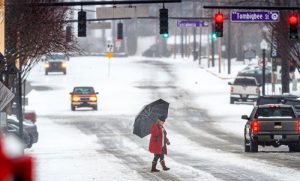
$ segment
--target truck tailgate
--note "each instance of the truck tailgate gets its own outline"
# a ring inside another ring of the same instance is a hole
[[[258,88],[255,86],[248,86],[234,85],[233,88],[234,89],[233,93],[238,94],[257,94],[256,89]]]
[[[260,132],[264,132],[285,133],[297,133],[298,131],[298,121],[296,118],[292,118],[286,117],[288,118],[279,117],[281,118],[275,117],[269,117],[267,118],[260,118],[258,119],[260,130]]]

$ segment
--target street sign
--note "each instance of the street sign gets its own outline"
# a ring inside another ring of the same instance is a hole
[[[96,30],[99,29],[111,29],[111,22],[102,22],[98,23],[88,23],[87,26],[88,29]]]
[[[280,14],[279,11],[237,11],[233,10],[232,12],[231,10],[230,16],[231,22],[278,22]]]
[[[111,43],[107,43],[106,52],[113,52],[113,44]]]
[[[204,21],[194,20],[178,20],[177,23],[177,27],[208,27],[208,23]]]
[[[104,19],[121,18],[125,18],[144,17],[149,17],[149,8],[146,6],[140,6],[136,7],[98,7],[96,10],[97,18],[100,19]]]
[[[0,82],[0,111],[2,111],[7,105],[15,96],[4,84]]]
[[[273,40],[271,47],[271,57],[274,58],[278,58],[279,56],[279,54],[277,48],[277,44],[276,40]]]
[[[107,56],[108,59],[111,59],[113,57],[113,53],[111,52],[107,52],[106,56]]]

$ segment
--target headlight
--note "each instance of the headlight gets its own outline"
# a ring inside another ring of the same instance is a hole
[[[72,98],[73,103],[74,102],[79,102],[80,101],[80,97],[74,96]]]
[[[93,96],[88,99],[91,101],[96,102],[97,101],[97,97],[95,96]]]
[[[45,69],[46,68],[49,68],[50,65],[47,63],[48,64],[44,64]]]
[[[66,63],[62,63],[61,67],[62,66],[64,68],[68,67],[67,66],[67,64]]]

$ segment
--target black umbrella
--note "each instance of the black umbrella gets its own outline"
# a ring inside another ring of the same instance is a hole
[[[150,134],[151,130],[151,125],[156,122],[157,119],[163,117],[161,118],[166,119],[168,115],[168,113],[169,103],[161,99],[159,99],[145,106],[144,107],[136,117],[135,120],[133,133],[142,138]]]

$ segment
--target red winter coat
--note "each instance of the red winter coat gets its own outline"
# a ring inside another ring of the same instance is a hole
[[[163,135],[162,130],[158,123],[154,123],[152,126],[151,131],[151,136],[149,146],[149,150],[151,153],[158,154],[167,154],[167,147],[166,145],[168,141],[167,136],[166,138],[167,133],[168,132],[164,131],[164,147],[162,147],[162,137]]]

